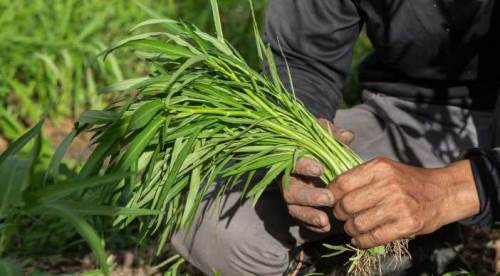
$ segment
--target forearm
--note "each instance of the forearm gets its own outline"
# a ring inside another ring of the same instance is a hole
[[[443,184],[447,186],[445,187],[446,195],[443,199],[441,205],[441,224],[443,225],[469,218],[478,214],[480,210],[479,205],[479,198],[475,183],[470,161],[468,160],[463,160],[452,164],[445,168],[441,169],[441,173],[445,174]]]

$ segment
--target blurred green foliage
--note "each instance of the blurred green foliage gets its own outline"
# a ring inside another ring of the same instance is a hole
[[[16,1],[0,0],[0,81],[0,136],[8,140],[12,140],[20,136],[28,127],[41,118],[46,110],[50,119],[56,122],[62,118],[75,118],[82,110],[104,107],[110,99],[97,96],[98,89],[125,78],[136,75],[145,69],[135,64],[133,55],[111,56],[105,61],[95,58],[104,48],[125,35],[131,27],[144,20],[154,17],[166,17],[179,18],[204,30],[213,30],[210,12],[209,1],[203,0],[182,1],[178,0],[112,0],[108,1],[94,0],[22,0]],[[250,12],[245,1],[225,1],[220,2],[223,24],[226,28],[227,37],[242,53],[249,60],[256,60],[255,56]],[[261,18],[266,4],[265,0],[254,0],[259,19]]]
[[[349,76],[346,82],[344,90],[344,102],[343,107],[348,107],[360,103],[361,92],[361,88],[359,84],[358,69],[360,64],[363,60],[366,57],[373,51],[373,47],[365,31],[362,31],[354,47],[354,51],[353,60],[351,66],[351,71]]]
[[[124,36],[131,27],[144,20],[154,17],[171,17],[193,24],[204,30],[213,31],[209,0],[111,0],[107,1],[95,0],[20,0],[16,1],[0,0],[0,103],[0,137],[10,141],[21,135],[27,127],[38,121],[44,112],[48,113],[50,119],[56,122],[62,118],[75,119],[81,111],[93,108],[104,108],[110,99],[98,96],[98,89],[115,82],[137,74],[145,69],[136,64],[133,55],[111,56],[105,61],[94,58],[109,44]],[[251,22],[251,15],[246,1],[236,0],[220,0],[222,23],[227,38],[251,65],[258,66]],[[359,100],[359,89],[357,85],[357,77],[355,73],[349,80],[346,87],[346,102],[351,105]],[[359,61],[371,47],[363,34],[355,49],[355,56],[352,70],[355,72]],[[254,0],[258,20],[262,21],[267,0]]]

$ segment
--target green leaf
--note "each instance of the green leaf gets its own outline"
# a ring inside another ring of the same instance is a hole
[[[200,55],[194,56],[190,58],[180,67],[173,73],[172,77],[166,85],[166,89],[170,88],[175,81],[189,68],[194,65],[200,62],[204,61],[208,58],[206,55],[202,54]],[[172,97],[172,94],[168,95]]]
[[[120,114],[114,111],[105,110],[101,111],[93,110],[89,110],[91,111],[86,111],[81,114],[80,116],[79,123],[82,125],[87,124],[92,125],[99,124],[112,123],[116,121],[116,120],[120,118]]]
[[[285,189],[288,189],[290,181],[290,177],[294,166],[294,162],[292,159],[291,161],[287,167],[286,167],[284,172],[283,175],[283,180],[282,182]]]
[[[115,144],[119,137],[114,136],[100,142],[96,148],[92,153],[85,163],[79,174],[79,178],[84,178],[96,173],[97,173],[102,166],[102,162],[109,153],[109,152]]]
[[[52,173],[54,182],[57,182],[57,178],[59,175],[59,169],[63,159],[68,149],[75,138],[83,129],[84,128],[74,128],[70,134],[66,137],[58,147],[51,159],[46,175],[45,174],[44,184],[46,184],[48,179],[49,174]]]
[[[257,22],[257,20],[255,16],[255,12],[253,2],[253,0],[248,0],[252,17],[253,28],[254,30],[254,35],[255,41],[260,41],[262,40]],[[258,56],[261,61],[263,60],[263,55],[261,45],[261,43],[256,43],[257,48],[257,52]]]
[[[155,101],[148,102],[143,105],[138,109],[134,113],[130,122],[129,127],[130,130],[136,130],[142,128],[147,125],[160,110],[165,106],[162,100],[153,100]]]
[[[385,251],[385,246],[380,246],[376,247],[368,249],[368,253],[372,256],[376,256],[385,254],[386,250]]]
[[[23,135],[15,141],[12,143],[10,145],[0,156],[0,164],[2,164],[5,160],[11,156],[13,156],[21,151],[34,137],[40,133],[44,120],[39,121],[36,125]]]
[[[54,203],[52,204],[44,205],[39,208],[46,209],[48,213],[63,219],[73,226],[76,230],[87,242],[94,253],[103,273],[106,275],[109,275],[109,268],[107,262],[107,256],[102,242],[100,237],[92,227],[83,217],[72,211],[68,207],[61,203]]]
[[[139,157],[143,152],[143,151],[157,133],[160,127],[165,123],[166,119],[161,116],[157,116],[149,123],[147,127],[142,130],[132,141],[129,146],[127,150],[121,159],[117,166],[118,171],[122,171],[127,170],[133,163],[137,161]]]
[[[323,244],[324,247],[330,250],[332,250],[332,253],[329,253],[322,256],[324,258],[332,257],[336,256],[349,252],[353,251],[351,248],[347,247],[344,245],[337,245]]]
[[[217,37],[222,43],[224,40],[224,38],[221,24],[220,15],[219,11],[218,4],[217,0],[210,0],[214,22],[215,28],[217,33]]]
[[[96,173],[102,168],[102,162],[111,151],[116,147],[119,140],[125,135],[128,128],[129,121],[128,117],[120,119],[121,120],[110,125],[106,128],[104,132],[97,141],[98,145],[86,162],[79,174],[79,178],[84,178]]]
[[[142,78],[137,78],[125,80],[114,84],[103,88],[99,90],[99,93],[102,94],[113,92],[125,91],[133,89],[134,87],[143,82],[149,79],[149,77],[140,77]]]
[[[186,226],[191,215],[195,213],[198,206],[195,204],[197,196],[199,193],[201,182],[201,169],[199,165],[191,171],[190,182],[189,188],[185,203],[183,217],[182,215],[181,224]],[[202,158],[196,154],[195,154],[198,158]]]
[[[61,201],[57,201],[63,204],[68,210],[83,216],[83,215],[98,216],[151,216],[158,215],[162,212],[155,210],[151,210],[138,208],[118,207],[112,206],[96,205],[95,202],[81,202]]]
[[[2,130],[2,134],[8,139],[17,139],[21,134],[24,131],[24,127],[17,121],[17,117],[13,114],[5,109],[4,107],[0,105],[0,121]]]
[[[253,197],[253,203],[255,207],[255,205],[260,197],[264,192],[269,185],[285,170],[288,165],[288,162],[284,162],[280,163],[277,163],[270,167],[270,168],[266,173],[264,177],[257,183],[254,186],[248,193],[246,196],[249,197]]]
[[[11,259],[0,259],[0,275],[5,276],[22,276],[23,274],[23,270],[21,266],[18,263]]]
[[[22,196],[24,191],[29,186],[29,180],[31,165],[30,161],[13,158],[8,158],[4,163],[0,164],[0,177],[2,180],[0,183],[0,218],[5,217],[8,210],[15,206],[20,206],[24,204],[24,201]]]
[[[266,155],[255,158],[254,156],[249,157],[248,159],[240,162],[230,167],[225,171],[223,176],[237,175],[246,171],[250,171],[269,167],[276,164],[281,164],[287,161],[291,161],[292,157],[290,153],[282,153],[272,154]]]
[[[146,26],[161,24],[164,24],[168,26],[175,25],[179,24],[178,23],[177,21],[167,18],[159,18],[155,19],[150,19],[142,22],[136,25],[129,30],[131,32],[132,32],[140,28],[142,28]]]
[[[205,33],[201,32],[195,32],[199,37],[209,42],[215,47],[223,53],[229,56],[233,56],[233,52],[232,52],[230,47],[226,44],[224,40],[222,40],[222,41],[211,36]]]
[[[178,46],[173,44],[158,40],[146,39],[130,41],[127,45],[133,48],[138,51],[153,52],[159,57],[165,56],[172,59],[185,58],[190,58],[195,54],[187,48],[182,46]]]
[[[74,192],[111,183],[113,183],[121,180],[130,175],[127,174],[118,173],[102,176],[98,176],[82,179],[70,179],[62,182],[58,184],[50,185],[39,189],[29,193],[28,196],[31,200],[38,202],[52,202],[69,195]]]
[[[134,1],[135,4],[139,7],[148,15],[153,18],[160,18],[165,16],[159,15],[161,14],[156,11],[155,11],[147,6],[138,1]]]
[[[174,146],[174,153],[172,156],[173,162],[169,169],[169,176],[163,186],[160,196],[160,202],[161,206],[169,202],[169,197],[173,197],[176,193],[176,191],[171,190],[172,185],[177,182],[179,178],[178,174],[184,162],[191,150],[203,126],[198,126],[200,127],[195,128],[193,133],[189,139],[184,144],[183,139],[179,138],[176,142],[177,147]],[[178,183],[181,184],[180,180]],[[179,154],[174,154],[177,152]]]

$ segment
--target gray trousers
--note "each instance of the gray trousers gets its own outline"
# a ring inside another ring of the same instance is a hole
[[[290,250],[306,242],[321,239],[326,236],[309,232],[290,217],[280,192],[271,188],[262,197],[254,209],[250,201],[242,202],[238,190],[230,192],[220,206],[216,207],[208,198],[198,215],[197,221],[188,233],[180,232],[175,234],[172,240],[173,247],[192,264],[205,273],[209,275],[216,271],[224,275],[282,275],[288,266]],[[374,93],[364,92],[363,103],[352,108],[338,111],[334,123],[339,127],[353,130],[355,139],[351,146],[365,161],[378,157],[386,157],[416,166],[427,167],[442,167],[457,159],[463,151],[473,147],[489,147],[492,141],[492,125],[493,113],[473,111],[451,106],[420,104]],[[333,231],[342,231],[343,226],[337,222],[333,222]]]

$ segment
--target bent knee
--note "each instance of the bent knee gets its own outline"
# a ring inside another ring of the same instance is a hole
[[[227,226],[225,222],[220,222],[210,227],[205,227],[208,225],[201,225],[194,231],[194,235],[185,236],[181,233],[175,234],[172,239],[172,244],[176,251],[185,258],[193,265],[209,276],[217,271],[222,275],[282,275],[285,271],[289,262],[289,249],[284,246],[267,233],[257,233],[254,231],[245,231],[245,228]]]
[[[240,273],[240,275],[246,274],[261,275],[283,275],[287,268],[289,263],[289,250],[280,245],[279,246],[275,244],[256,241],[251,239],[246,241],[244,237],[237,242],[227,246],[230,248],[226,253],[229,267],[230,266],[232,271]]]

